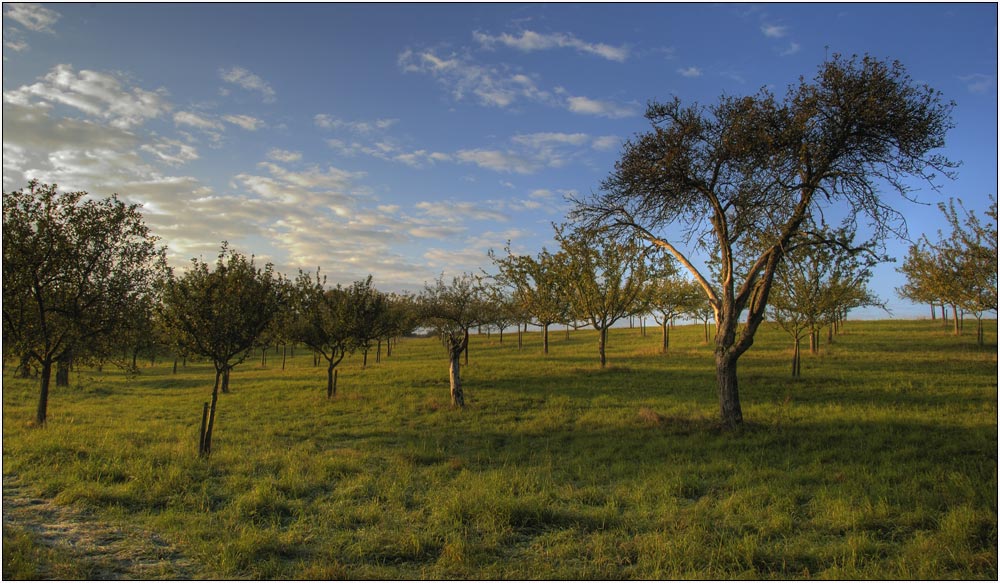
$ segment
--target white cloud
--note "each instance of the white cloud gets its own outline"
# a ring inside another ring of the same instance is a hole
[[[479,149],[467,149],[456,152],[455,157],[459,162],[475,164],[480,167],[500,172],[511,172],[523,174],[529,174],[539,170],[541,166],[536,162],[507,151]]]
[[[245,115],[239,114],[241,115],[225,115],[221,118],[229,123],[236,125],[248,131],[255,131],[265,125],[263,121],[253,116]]]
[[[783,26],[764,23],[760,28],[761,32],[768,38],[779,38],[784,37],[787,33],[787,27]]]
[[[691,67],[679,69],[676,71],[680,74],[685,77],[693,78],[702,76],[702,71],[698,68],[692,65]]]
[[[503,108],[508,107],[521,98],[544,103],[551,100],[551,94],[538,88],[534,81],[526,75],[512,72],[505,66],[489,66],[476,64],[467,59],[458,57],[442,58],[430,50],[417,52],[407,49],[399,55],[398,64],[403,71],[429,74],[450,89],[454,98],[460,101],[470,94],[482,105]]]
[[[559,48],[571,48],[581,52],[596,55],[612,61],[623,62],[627,59],[629,52],[628,48],[623,46],[614,46],[603,43],[589,43],[577,38],[569,33],[539,33],[529,30],[521,31],[520,37],[505,33],[495,36],[477,32],[473,33],[474,38],[484,47],[490,48],[498,44],[526,52]]]
[[[159,160],[171,166],[178,166],[190,161],[198,159],[199,155],[196,149],[192,146],[176,140],[164,139],[151,144],[144,144],[139,149],[152,154]]]
[[[187,126],[202,130],[209,130],[222,131],[224,128],[223,123],[192,112],[182,111],[174,114],[173,118],[174,124]]]
[[[789,56],[798,53],[801,48],[800,44],[796,42],[790,42],[788,47],[780,52],[780,56]]]
[[[386,118],[369,121],[348,121],[342,120],[328,114],[318,114],[314,116],[314,122],[316,126],[325,129],[332,129],[336,130],[343,129],[359,134],[369,134],[386,130],[398,123],[398,119],[393,118],[391,119]]]
[[[267,153],[267,158],[280,162],[293,162],[301,160],[302,156],[301,152],[278,149],[279,148],[272,148]]]
[[[995,88],[997,83],[997,78],[995,74],[990,75],[978,73],[960,76],[957,78],[966,84],[968,91],[975,93],[983,93]]]
[[[148,91],[137,87],[126,88],[118,78],[112,75],[88,70],[74,71],[71,65],[61,64],[56,66],[38,82],[4,93],[4,101],[25,105],[31,103],[51,104],[56,103],[71,107],[91,116],[110,122],[112,126],[125,129],[139,125],[168,111],[170,107],[160,91]]]
[[[21,40],[15,40],[9,37],[6,30],[4,34],[3,46],[8,49],[13,51],[18,52],[25,50],[29,48],[27,43]]]
[[[589,136],[584,133],[576,133],[540,132],[531,134],[519,134],[512,137],[511,141],[515,143],[537,149],[542,149],[553,145],[566,144],[577,146],[584,144],[589,140]]]
[[[242,67],[235,66],[228,70],[220,69],[219,73],[221,78],[225,81],[239,86],[246,90],[253,91],[260,93],[265,103],[270,103],[276,101],[276,94],[273,88],[259,76]]]
[[[12,19],[28,29],[37,32],[42,32],[53,33],[51,26],[60,18],[60,14],[37,3],[5,3],[3,17]]]
[[[596,100],[581,96],[572,96],[567,99],[568,108],[571,112],[589,115],[612,118],[621,118],[634,116],[639,113],[637,106],[630,104],[618,104],[608,101]]]
[[[621,140],[618,136],[612,135],[607,135],[594,138],[592,144],[592,148],[596,150],[600,150],[604,151],[616,149],[620,144]]]
[[[476,220],[500,222],[505,222],[509,219],[506,215],[484,207],[474,202],[460,201],[439,201],[435,202],[423,201],[414,205],[423,215],[438,219],[442,219],[448,222],[461,222],[469,220]]]

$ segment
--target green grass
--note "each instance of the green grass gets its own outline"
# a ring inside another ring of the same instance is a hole
[[[596,332],[552,333],[551,355],[543,358],[538,334],[527,335],[524,351],[517,351],[515,335],[472,338],[469,367],[463,367],[467,409],[449,408],[446,353],[434,339],[404,339],[389,358],[362,371],[358,355],[342,364],[337,398],[325,399],[325,373],[302,348],[284,371],[273,356],[265,369],[252,359],[234,371],[231,394],[221,395],[212,458],[196,458],[201,405],[209,398],[213,377],[209,364],[192,364],[173,376],[168,362],[146,369],[133,381],[112,370],[75,372],[69,388],[53,390],[47,428],[30,428],[38,386],[3,373],[3,472],[39,496],[86,509],[107,521],[134,524],[156,533],[193,562],[196,578],[673,579],[681,578],[988,579],[997,578],[997,326],[990,322],[986,349],[976,349],[973,336],[953,337],[933,321],[852,322],[820,355],[803,354],[802,379],[790,379],[790,341],[769,327],[739,364],[745,428],[731,433],[718,427],[712,358],[698,325],[673,330],[670,355],[658,354],[658,329],[611,331],[608,370],[597,367]],[[4,531],[4,576],[38,573],[31,556],[48,563],[59,559],[21,533]]]

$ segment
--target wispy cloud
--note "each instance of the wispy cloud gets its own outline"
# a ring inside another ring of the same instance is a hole
[[[602,117],[613,118],[622,118],[634,116],[638,114],[639,110],[637,106],[633,104],[620,104],[609,101],[597,100],[582,96],[572,96],[567,99],[568,108],[571,112]]]
[[[389,129],[398,122],[398,119],[392,118],[377,119],[372,121],[345,121],[328,114],[318,114],[314,116],[314,123],[317,127],[325,129],[342,130],[347,130],[359,134],[369,134]]]
[[[119,78],[113,75],[89,70],[74,71],[71,65],[61,64],[56,66],[36,83],[5,92],[3,96],[5,102],[24,104],[39,102],[49,104],[57,103],[74,108],[86,114],[110,122],[114,127],[127,128],[139,125],[168,111],[171,107],[164,97],[162,91],[150,91],[135,87],[126,87]]]
[[[551,93],[539,89],[533,80],[526,75],[511,71],[509,67],[501,65],[482,65],[474,62],[467,58],[455,55],[441,57],[431,50],[415,51],[408,48],[398,56],[398,65],[405,72],[429,74],[448,88],[455,99],[461,101],[468,95],[472,95],[482,105],[503,108],[510,106],[520,99],[544,102],[552,99]]]
[[[218,121],[196,113],[185,111],[175,112],[173,117],[174,123],[178,125],[188,126],[196,129],[220,131],[224,130],[224,125]]]
[[[787,48],[779,52],[779,56],[788,56],[793,55],[799,52],[801,48],[800,44],[796,42],[790,42]]]
[[[267,157],[272,160],[286,163],[299,161],[302,157],[302,153],[297,151],[292,151],[275,148],[271,148],[267,153]]]
[[[244,89],[260,93],[265,103],[273,103],[276,99],[276,94],[273,88],[267,82],[257,75],[252,73],[243,67],[235,66],[227,70],[225,69],[220,69],[219,73],[222,80],[228,83],[234,84]]]
[[[629,50],[626,46],[614,46],[603,43],[592,43],[586,42],[569,33],[540,33],[526,29],[517,36],[506,33],[494,36],[476,31],[473,35],[476,41],[485,48],[491,48],[497,45],[501,45],[525,52],[544,50],[556,48],[572,48],[579,52],[596,55],[605,59],[619,62],[623,62],[628,58]]]
[[[760,26],[761,31],[767,38],[781,38],[787,35],[788,27],[766,23]]]
[[[239,115],[224,115],[222,119],[231,124],[236,125],[248,131],[255,131],[265,126],[264,122],[256,117],[241,114]]]
[[[694,66],[690,66],[690,67],[678,69],[677,72],[681,75],[685,77],[692,78],[700,77],[703,73],[699,68]]]
[[[54,33],[51,27],[61,16],[58,12],[45,7],[37,3],[5,3],[3,17],[13,20],[22,26],[34,32],[41,32]]]
[[[997,78],[995,74],[990,75],[978,73],[961,76],[957,78],[965,83],[968,90],[973,93],[982,93],[995,88],[997,84]]]

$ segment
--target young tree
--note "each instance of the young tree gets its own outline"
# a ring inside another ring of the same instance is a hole
[[[636,235],[670,252],[693,275],[711,304],[717,326],[714,352],[721,419],[730,427],[742,423],[737,377],[737,360],[750,348],[763,318],[774,275],[788,247],[799,238],[804,220],[831,204],[846,211],[845,223],[852,224],[860,217],[868,218],[877,239],[905,232],[905,222],[878,190],[884,184],[905,195],[911,176],[932,180],[934,171],[948,172],[955,164],[932,152],[943,145],[952,106],[942,102],[939,92],[915,86],[898,62],[885,62],[869,57],[845,59],[837,55],[822,65],[813,81],[800,80],[780,101],[765,89],[750,97],[721,97],[713,107],[682,106],[679,100],[650,103],[646,116],[654,128],[623,145],[624,152],[599,194],[578,202],[572,217],[589,224],[601,224]],[[686,240],[719,253],[718,277],[711,282],[680,243]]]
[[[562,277],[564,288],[568,293],[572,314],[581,320],[586,320],[598,333],[598,349],[601,369],[607,365],[606,350],[608,330],[617,321],[635,313],[639,298],[644,290],[649,276],[644,250],[633,238],[621,243],[602,231],[580,230],[567,232],[564,227],[556,227],[556,237],[566,258]]]
[[[173,330],[177,343],[190,353],[212,359],[216,372],[209,412],[199,444],[199,455],[208,456],[211,452],[219,389],[228,384],[229,371],[245,360],[283,303],[282,292],[284,288],[281,276],[274,273],[272,264],[268,263],[262,268],[256,267],[253,260],[230,248],[224,241],[213,270],[203,261],[193,258],[187,271],[179,278],[172,275],[163,282],[160,317]]]
[[[468,274],[453,278],[450,284],[445,283],[443,276],[439,277],[432,285],[428,283],[420,297],[420,303],[423,325],[433,329],[442,339],[448,352],[451,402],[454,407],[464,408],[464,395],[460,372],[460,357],[467,347],[470,329],[483,323],[486,310],[482,285],[478,277]]]
[[[543,354],[548,354],[549,344],[549,328],[551,324],[567,321],[570,309],[563,277],[565,257],[562,253],[553,254],[544,249],[536,258],[526,255],[513,255],[508,244],[505,249],[508,257],[498,258],[491,249],[489,255],[499,271],[497,280],[512,289],[514,301],[522,315],[526,317],[525,322],[542,328],[543,342]]]
[[[654,264],[651,277],[644,292],[644,303],[661,329],[661,352],[666,354],[669,348],[669,329],[674,319],[680,315],[694,311],[702,296],[700,287],[693,281],[682,276],[675,261],[669,253],[660,253]]]
[[[4,350],[33,359],[41,368],[39,398],[35,420],[40,427],[46,423],[52,365],[76,352],[88,350],[97,355],[114,345],[111,341],[129,327],[136,310],[148,295],[154,281],[165,269],[165,252],[143,222],[138,205],[127,205],[114,196],[104,199],[88,199],[85,192],[58,193],[56,185],[46,185],[32,180],[25,189],[3,194],[3,318]]]
[[[315,279],[301,270],[292,288],[294,315],[291,321],[290,334],[295,341],[301,342],[322,356],[327,362],[327,397],[332,398],[336,393],[335,369],[347,354],[356,349],[354,316],[356,312],[351,304],[351,299],[365,296],[371,283],[371,278],[357,282],[347,290],[338,285],[331,289],[326,289],[326,278],[317,270]]]

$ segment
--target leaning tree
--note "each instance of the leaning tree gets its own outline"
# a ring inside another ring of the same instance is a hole
[[[714,106],[684,105],[678,100],[649,103],[646,115],[653,129],[624,144],[621,158],[599,192],[576,203],[573,219],[629,232],[669,251],[693,275],[709,301],[717,325],[714,353],[721,420],[730,427],[743,423],[737,380],[737,361],[750,347],[763,318],[774,275],[789,246],[800,237],[805,219],[835,205],[846,215],[846,225],[866,219],[876,240],[905,232],[905,222],[879,189],[884,185],[906,196],[913,176],[933,182],[935,172],[949,173],[955,164],[934,151],[943,146],[953,104],[942,101],[939,91],[915,85],[901,64],[868,57],[846,59],[838,55],[822,64],[814,80],[800,79],[780,100],[766,89],[746,97],[722,96]],[[717,248],[720,260],[714,275],[696,265],[694,251]]]
[[[127,205],[114,196],[103,199],[88,198],[85,192],[59,193],[56,185],[46,185],[32,180],[25,189],[3,194],[3,330],[4,352],[35,360],[41,368],[39,397],[35,422],[40,426],[46,423],[52,365],[77,352],[86,352],[97,357],[106,356],[105,351],[117,348],[114,341],[133,325],[133,317],[148,299],[155,280],[165,269],[165,252],[143,222],[138,205]]]
[[[488,315],[487,303],[481,281],[478,277],[468,274],[452,278],[451,283],[445,283],[443,275],[436,279],[433,284],[427,284],[419,299],[420,312],[422,325],[434,330],[441,338],[448,352],[451,403],[453,407],[464,408],[464,393],[461,380],[460,367],[460,356],[467,349],[470,329],[484,323]]]
[[[283,304],[282,294],[286,287],[281,276],[274,273],[272,264],[268,263],[262,268],[256,266],[253,259],[231,249],[224,242],[213,270],[205,262],[195,258],[185,273],[179,277],[169,276],[162,284],[161,320],[171,329],[178,345],[188,353],[203,356],[213,361],[216,372],[210,407],[204,416],[199,444],[199,455],[207,456],[211,453],[213,433],[219,390],[228,387],[229,371],[245,360]]]

